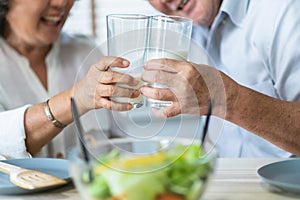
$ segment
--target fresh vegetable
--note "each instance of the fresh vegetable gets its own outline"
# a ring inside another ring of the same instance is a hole
[[[145,156],[135,156],[121,155],[118,151],[114,150],[103,157],[99,158],[99,163],[94,169],[95,178],[90,187],[88,192],[94,199],[113,200],[180,200],[194,200],[198,198],[203,191],[204,185],[203,181],[205,180],[212,167],[210,162],[205,159],[199,159],[204,153],[198,145],[193,145],[187,146],[181,145],[177,145],[168,150]]]

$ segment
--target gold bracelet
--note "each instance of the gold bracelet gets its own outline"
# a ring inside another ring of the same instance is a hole
[[[52,122],[55,127],[62,129],[66,127],[67,126],[63,124],[54,118],[51,112],[49,105],[48,106],[49,98],[48,100],[44,102],[44,112],[48,119]]]

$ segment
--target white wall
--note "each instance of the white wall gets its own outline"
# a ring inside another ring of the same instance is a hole
[[[95,0],[96,6],[96,17],[97,31],[96,29],[97,37],[96,39],[99,44],[106,41],[106,25],[105,16],[109,14],[122,13],[140,13],[148,15],[156,14],[160,13],[149,4],[147,0]],[[92,35],[92,31],[91,29],[92,25],[91,16],[91,0],[80,0],[75,2],[74,6],[71,11],[71,15],[67,21],[64,28],[65,31],[75,33],[81,33],[89,35]]]

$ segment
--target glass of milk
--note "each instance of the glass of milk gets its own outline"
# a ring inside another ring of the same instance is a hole
[[[108,55],[116,56],[125,58],[129,60],[131,64],[128,68],[118,68],[116,67],[110,68],[110,70],[117,71],[122,73],[129,74],[134,77],[141,80],[141,78],[140,78],[143,71],[143,65],[145,61],[145,53],[147,45],[148,39],[148,29],[150,20],[149,16],[138,14],[111,14],[106,16],[107,28],[107,41]],[[110,98],[111,100],[122,103],[130,103],[136,108],[143,106],[143,96],[141,95],[136,98],[112,97]],[[117,86],[127,88],[138,89],[143,86],[143,82],[141,81],[139,85],[135,87],[123,84],[116,84]]]
[[[179,16],[173,16],[160,15],[156,16],[151,16],[150,21],[149,33],[148,37],[149,37],[145,59],[147,60],[161,58],[166,58],[186,61],[188,58],[188,54],[190,47],[191,35],[193,22],[192,19],[187,18]],[[146,107],[162,108],[165,107],[170,106],[172,102],[165,101],[161,101],[147,98],[144,103]],[[148,84],[148,86],[156,88],[167,88],[167,86],[159,84],[153,83],[155,84]]]

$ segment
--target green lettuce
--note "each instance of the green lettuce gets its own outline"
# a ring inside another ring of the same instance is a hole
[[[91,196],[102,199],[107,199],[110,197],[118,197],[124,200],[155,200],[158,195],[166,193],[172,193],[182,195],[187,200],[194,200],[204,191],[204,182],[212,167],[208,161],[204,159],[200,160],[199,158],[205,154],[199,145],[193,145],[187,146],[181,145],[177,145],[164,153],[165,159],[159,165],[156,163],[151,166],[138,166],[139,168],[152,169],[153,165],[155,165],[155,171],[140,173],[131,173],[111,168],[107,168],[97,175],[90,188],[88,189]],[[113,151],[100,159],[108,162],[111,160],[115,161],[123,158],[117,151]],[[134,171],[134,168],[128,171]]]

